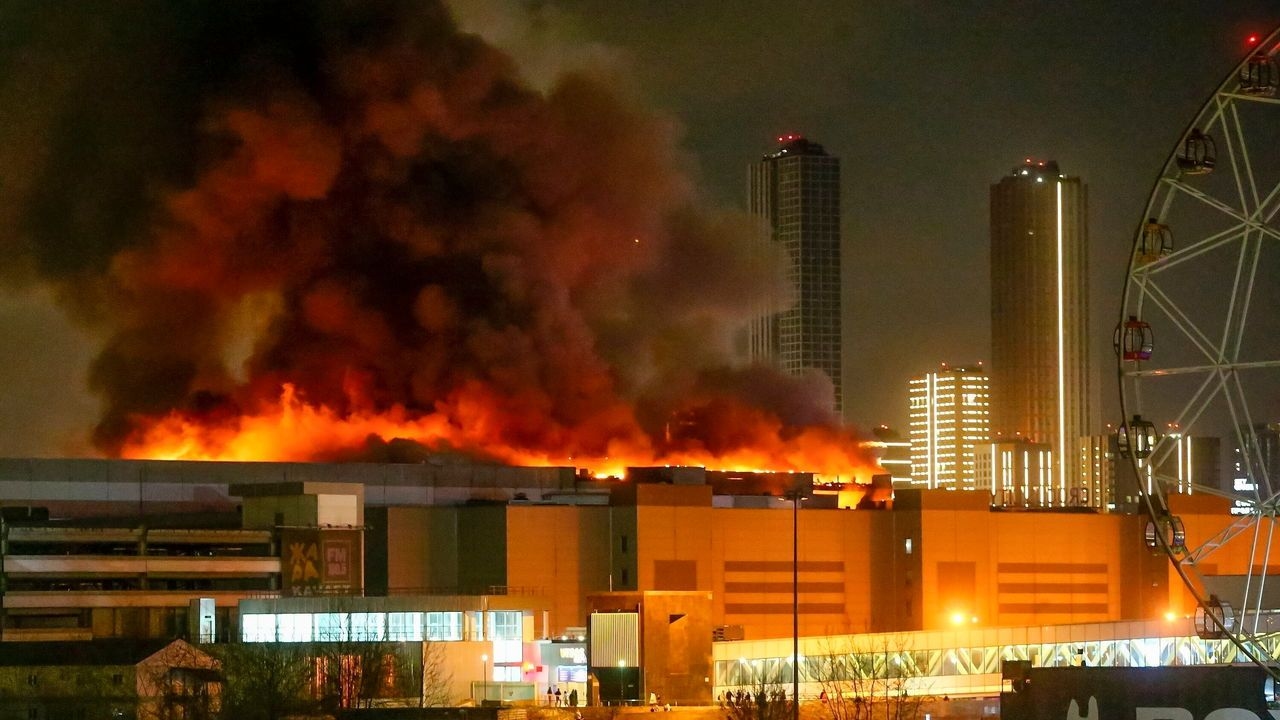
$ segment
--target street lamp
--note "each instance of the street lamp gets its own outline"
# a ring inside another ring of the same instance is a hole
[[[793,509],[792,523],[793,527],[793,648],[792,658],[793,696],[792,716],[793,720],[799,720],[799,676],[800,668],[799,635],[798,546],[798,506],[803,497],[798,484],[793,486],[788,496],[792,503]]]
[[[486,653],[481,655],[482,665],[482,685],[481,706],[487,700],[488,664],[489,657]]]

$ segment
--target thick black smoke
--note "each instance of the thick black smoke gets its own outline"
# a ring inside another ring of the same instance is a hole
[[[776,374],[753,374],[749,383],[724,368],[731,331],[745,320],[755,297],[776,291],[777,278],[748,253],[751,225],[737,214],[706,209],[683,172],[676,125],[612,91],[608,78],[566,73],[547,91],[530,90],[508,56],[456,27],[442,4],[422,0],[133,2],[70,5],[10,0],[0,10],[0,240],[8,281],[52,284],[76,319],[106,331],[89,382],[105,403],[94,441],[107,454],[159,417],[176,411],[212,423],[229,422],[277,396],[287,381],[309,400],[342,412],[404,407],[411,413],[439,413],[463,396],[485,398],[506,420],[495,431],[511,446],[602,453],[613,439],[661,438],[669,416],[692,398],[725,396],[789,419],[829,422],[832,418],[795,405],[797,396]]]

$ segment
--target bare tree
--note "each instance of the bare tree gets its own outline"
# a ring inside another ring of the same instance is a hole
[[[431,642],[374,641],[342,641],[318,643],[316,657],[317,683],[322,707],[328,712],[339,708],[370,707],[377,699],[393,704],[424,706],[439,706],[448,704],[449,677],[445,665],[442,648]]]
[[[313,672],[313,658],[309,646],[295,643],[239,643],[219,646],[214,651],[221,662],[225,682],[222,700],[223,717],[239,720],[280,720],[288,716],[312,713],[318,708],[311,691]]]
[[[453,699],[449,695],[449,686],[454,681],[444,661],[444,647],[435,642],[423,642],[420,658],[421,665],[417,671],[420,707],[440,707],[449,705]]]
[[[918,689],[914,694],[908,689],[912,679],[922,675],[903,637],[881,636],[860,642],[854,636],[827,647],[824,654],[808,658],[810,670],[821,687],[822,711],[834,720],[917,720],[923,698]]]
[[[822,655],[808,657],[809,665],[821,689],[822,710],[834,720],[869,720],[871,704],[869,699],[875,695],[875,678],[873,663],[863,655],[846,648],[834,649],[828,648],[828,652]]]

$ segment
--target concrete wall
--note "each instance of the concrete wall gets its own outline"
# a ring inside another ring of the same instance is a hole
[[[395,507],[387,509],[387,584],[391,592],[415,590],[456,588],[459,584],[458,567],[459,561],[458,516],[454,508]]]
[[[789,508],[713,508],[706,488],[663,485],[637,486],[636,526],[634,546],[636,589],[662,591],[710,591],[712,598],[711,625],[742,625],[747,638],[790,636],[793,630],[793,519],[798,540],[799,621],[801,634],[864,631],[870,627],[872,568],[871,521],[875,513],[800,508],[794,515]]]
[[[549,635],[560,636],[569,629],[585,627],[587,610],[585,604],[586,595],[608,590],[608,567],[604,538],[608,537],[609,507],[513,506],[509,507],[507,515],[507,582],[514,592],[531,592],[546,596],[551,605],[547,622]]]
[[[709,703],[712,699],[712,656],[710,612],[711,592],[655,592],[644,594],[641,619],[644,698],[655,692],[663,701],[688,705]]]

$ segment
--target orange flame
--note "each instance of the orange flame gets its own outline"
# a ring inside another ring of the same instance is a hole
[[[752,428],[751,444],[726,452],[713,453],[696,443],[660,448],[642,434],[624,435],[609,442],[607,452],[584,457],[567,451],[519,448],[493,440],[500,418],[486,410],[481,398],[457,398],[451,407],[426,414],[414,413],[399,405],[379,412],[357,410],[343,413],[305,400],[292,384],[285,384],[278,398],[259,411],[216,422],[176,411],[147,425],[127,442],[120,453],[125,458],[174,460],[303,462],[329,457],[338,457],[375,439],[413,441],[426,447],[476,455],[506,464],[526,466],[566,466],[586,469],[598,477],[622,477],[629,466],[698,466],[716,470],[813,472],[822,480],[847,483],[868,482],[877,469],[856,440],[834,427],[810,427],[784,433],[778,423]]]

